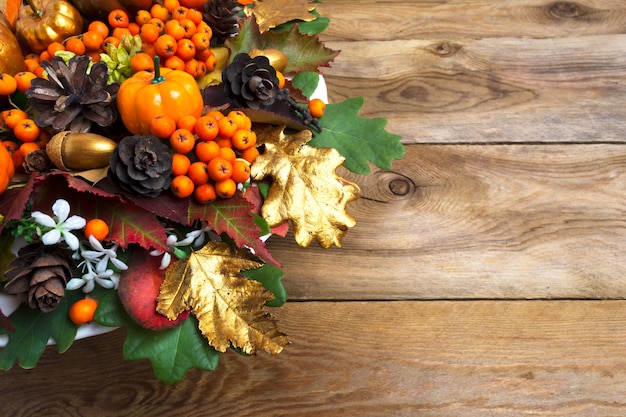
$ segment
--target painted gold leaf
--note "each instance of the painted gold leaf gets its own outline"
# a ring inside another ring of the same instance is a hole
[[[246,7],[245,11],[248,16],[254,14],[256,18],[261,33],[262,33],[281,24],[294,20],[311,21],[316,17],[309,12],[315,9],[315,5],[310,0],[255,0],[252,7]]]
[[[169,318],[175,318],[184,310],[192,310],[199,322],[199,328],[212,346],[220,352],[226,351],[231,345],[240,349],[248,354],[253,354],[259,349],[272,353],[279,353],[288,343],[285,335],[278,330],[275,322],[265,308],[265,303],[273,297],[272,293],[264,288],[261,283],[239,276],[240,271],[258,267],[262,264],[246,251],[234,251],[227,243],[209,242],[204,248],[191,254],[189,258],[177,262],[169,267],[158,297],[157,311]]]
[[[288,220],[292,221],[296,243],[306,248],[315,238],[322,247],[341,246],[341,241],[348,229],[356,224],[355,219],[345,211],[347,203],[358,198],[361,193],[358,185],[338,176],[335,171],[345,160],[335,148],[315,148],[306,144],[313,138],[310,130],[304,130],[292,135],[285,135],[283,126],[272,126],[268,125],[256,130],[259,143],[264,144],[265,150],[255,161],[251,169],[251,174],[254,179],[259,180],[271,175],[273,180],[262,208],[262,215],[272,228]]]

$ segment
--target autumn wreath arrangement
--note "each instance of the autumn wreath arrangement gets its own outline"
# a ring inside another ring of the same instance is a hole
[[[286,301],[280,265],[263,243],[271,235],[285,236],[290,227],[297,243],[304,247],[316,241],[324,248],[336,247],[355,222],[346,205],[360,196],[360,187],[336,174],[340,166],[358,174],[368,174],[370,164],[386,169],[405,152],[398,136],[385,131],[386,120],[360,118],[361,97],[330,105],[316,95],[323,83],[319,69],[330,65],[339,52],[326,47],[318,36],[329,24],[310,1],[162,0],[121,0],[94,7],[91,2],[78,0],[7,0],[0,25],[4,48],[0,57],[1,130],[0,165],[0,283],[5,303],[0,305],[0,368],[9,369],[16,363],[25,368],[34,367],[47,344],[53,343],[61,354],[90,326],[100,329],[127,328],[123,352],[126,359],[150,359],[157,378],[170,383],[182,379],[189,368],[216,369],[220,353],[232,349],[248,356],[260,350],[277,354],[289,343],[270,313]]]

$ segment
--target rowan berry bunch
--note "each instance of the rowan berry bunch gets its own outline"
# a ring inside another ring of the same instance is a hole
[[[235,194],[239,186],[244,187],[250,181],[250,167],[259,153],[256,146],[257,138],[255,133],[251,128],[251,119],[241,111],[231,111],[226,114],[219,111],[211,111],[198,118],[191,115],[183,117],[176,123],[167,116],[159,116],[151,122],[151,133],[161,139],[169,142],[173,152],[172,169],[173,178],[170,187],[174,195],[180,198],[193,197],[198,203],[205,204],[219,198],[230,198]]]

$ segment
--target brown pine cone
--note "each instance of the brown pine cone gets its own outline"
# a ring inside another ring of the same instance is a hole
[[[54,310],[63,297],[66,283],[71,279],[76,270],[71,251],[62,245],[44,245],[39,242],[27,245],[19,250],[17,257],[11,261],[5,276],[8,280],[4,288],[5,293],[16,295],[19,301],[26,304],[31,308],[47,312]]]

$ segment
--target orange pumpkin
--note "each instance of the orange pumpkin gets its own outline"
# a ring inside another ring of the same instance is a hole
[[[121,84],[117,96],[117,104],[120,116],[126,128],[133,134],[150,134],[150,122],[157,116],[168,116],[175,121],[186,115],[194,115],[197,119],[201,116],[204,105],[203,99],[198,85],[195,79],[185,71],[166,68],[160,68],[158,55],[155,59],[155,72],[141,71],[136,73]]]
[[[11,154],[9,152],[3,145],[0,145],[0,194],[4,193],[8,186],[10,181],[14,174],[14,166]]]

